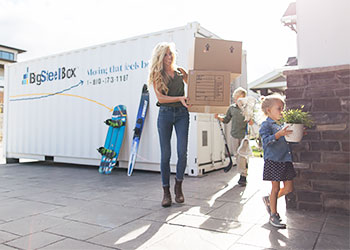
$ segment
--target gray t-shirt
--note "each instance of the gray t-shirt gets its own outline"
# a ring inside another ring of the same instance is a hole
[[[232,119],[231,130],[231,136],[235,138],[242,139],[244,138],[246,130],[247,124],[249,122],[244,121],[244,117],[241,112],[240,108],[235,104],[232,104],[227,111],[226,115],[223,119],[223,123],[229,123]]]

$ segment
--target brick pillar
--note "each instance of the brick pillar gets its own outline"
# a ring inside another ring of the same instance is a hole
[[[292,146],[293,152],[293,159],[297,174],[295,181],[295,189],[294,193],[286,197],[287,207],[294,207],[298,209],[302,209],[322,211],[332,211],[349,214],[350,209],[349,190],[350,192],[349,177],[350,154],[349,151],[349,137],[350,133],[349,129],[350,95],[350,65],[337,66],[305,69],[286,71],[284,73],[287,77],[286,102],[288,108],[298,108],[304,104],[304,111],[309,111],[315,122],[313,128],[307,130],[307,134],[300,143]]]

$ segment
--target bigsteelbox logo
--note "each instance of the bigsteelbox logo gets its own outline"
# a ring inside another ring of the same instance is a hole
[[[22,85],[32,84],[41,85],[42,83],[49,82],[56,80],[60,80],[73,78],[77,76],[76,75],[75,72],[76,68],[71,68],[61,67],[54,71],[45,70],[41,70],[40,73],[37,73],[29,72],[29,68],[28,66],[26,72],[23,76]]]

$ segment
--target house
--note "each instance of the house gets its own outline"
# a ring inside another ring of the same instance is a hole
[[[3,88],[4,84],[4,69],[6,64],[11,63],[17,62],[17,58],[18,54],[25,52],[27,52],[24,50],[15,48],[3,45],[0,44],[0,88]]]
[[[0,44],[0,97],[1,111],[2,113],[3,95],[4,82],[5,66],[7,64],[17,62],[17,55],[21,53],[26,52],[25,50],[15,48],[3,45]]]
[[[283,73],[284,71],[289,70],[298,69],[298,61],[297,57],[289,57],[286,63],[283,67],[276,69],[264,75],[253,82],[249,83],[248,86],[249,90],[259,95],[263,95],[265,96],[274,93],[279,93],[283,95],[285,94],[285,90],[287,85],[286,82],[286,77]],[[281,19],[282,24],[288,27],[292,30],[297,33],[296,20],[297,19],[296,14],[296,3],[292,1],[289,5],[287,9],[283,15]]]
[[[17,56],[18,54],[26,52],[25,50],[15,48],[3,45],[0,44],[0,140],[2,140],[2,117],[3,113],[4,93],[4,85],[5,65],[11,63],[13,63],[17,61]]]
[[[307,130],[307,134],[299,144],[293,146],[293,160],[297,173],[294,193],[286,197],[287,207],[293,207],[299,209],[340,212],[350,214],[349,183],[350,149],[349,145],[350,135],[350,33],[350,20],[349,15],[350,1],[346,0],[296,0],[296,19],[292,29],[297,32],[298,69],[287,70],[282,73],[286,76],[287,86],[285,91],[287,108],[299,107],[303,104],[303,109],[310,112],[314,120],[314,126]],[[285,18],[287,27],[291,27],[292,23],[291,18]]]
[[[249,90],[250,90],[260,95],[264,95],[265,96],[276,92],[281,94],[284,95],[287,83],[286,82],[286,77],[283,73],[284,71],[293,69],[297,69],[297,58],[295,57],[289,57],[287,63],[282,67],[274,70],[264,75],[256,80],[248,84]]]

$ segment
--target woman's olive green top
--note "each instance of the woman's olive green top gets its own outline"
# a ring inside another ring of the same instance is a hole
[[[174,78],[171,78],[170,76],[170,80],[167,85],[168,89],[168,93],[167,94],[163,93],[165,95],[174,97],[177,96],[184,96],[184,89],[183,74],[178,70],[176,71],[174,71]],[[179,107],[181,107],[183,106],[181,102],[165,103],[161,103],[157,102],[157,106]]]

